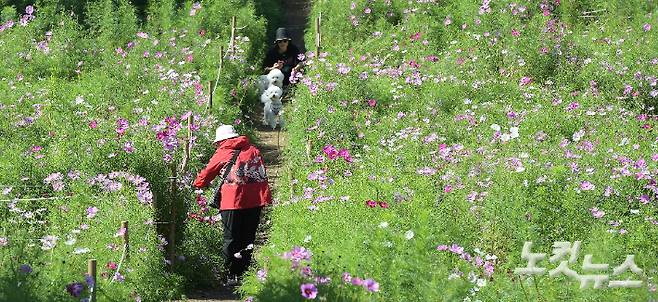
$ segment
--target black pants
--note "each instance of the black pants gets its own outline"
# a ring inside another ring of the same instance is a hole
[[[261,207],[256,208],[235,210],[221,210],[222,223],[224,228],[223,235],[223,253],[229,274],[240,276],[247,270],[251,260],[252,254],[252,250],[246,250],[247,246],[254,243],[257,229],[260,221]],[[241,255],[241,258],[234,257],[239,251]]]

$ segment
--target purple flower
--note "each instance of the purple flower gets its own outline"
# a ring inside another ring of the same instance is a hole
[[[434,175],[437,171],[437,169],[432,168],[428,167],[424,167],[424,168],[417,169],[417,173],[421,175],[427,176]]]
[[[351,283],[356,286],[361,286],[363,285],[363,281],[362,279],[357,277],[353,277],[351,280]]]
[[[21,264],[19,268],[19,272],[23,274],[28,274],[32,272],[33,271],[30,265],[26,264]]]
[[[598,219],[604,216],[605,214],[605,212],[600,210],[596,207],[594,207],[589,209],[594,218]]]
[[[651,30],[651,25],[647,23],[643,25],[643,28],[644,32],[647,32]]]
[[[590,191],[595,189],[595,186],[591,183],[588,181],[582,181],[580,185],[581,190],[586,191]]]
[[[337,72],[340,74],[344,75],[348,73],[352,69],[345,64],[343,63],[338,63],[337,66]]]
[[[8,239],[5,237],[0,237],[0,247],[4,247],[8,245],[9,243]]]
[[[307,299],[315,299],[317,295],[317,289],[315,285],[311,283],[305,283],[300,286],[302,296]]]
[[[267,276],[267,271],[263,269],[257,271],[257,279],[262,282],[264,282],[266,280]]]
[[[342,275],[342,279],[344,283],[350,283],[352,278],[350,274],[348,272],[344,272]]]
[[[88,207],[86,211],[87,215],[87,218],[90,219],[95,217],[98,211],[98,208],[96,207]]]
[[[302,276],[307,278],[312,276],[313,274],[312,270],[310,266],[306,266],[301,268],[301,274]]]
[[[130,141],[128,141],[124,143],[123,150],[127,153],[133,153],[135,150],[132,142]]]
[[[333,160],[339,156],[339,153],[334,146],[330,145],[326,145],[323,149],[323,151],[328,158]]]
[[[367,279],[363,281],[363,286],[365,287],[367,291],[372,292],[378,292],[379,290],[379,283],[378,283],[372,279]]]
[[[66,287],[67,292],[72,296],[77,298],[78,297],[79,297],[84,289],[84,285],[83,284],[79,282],[75,282],[75,283],[68,284]]]
[[[125,277],[118,272],[115,272],[114,277],[113,275],[113,280],[119,282],[123,282],[125,281]]]
[[[531,83],[532,81],[530,77],[525,76],[523,77],[522,77],[520,81],[519,86],[525,86]]]
[[[464,248],[456,244],[452,244],[449,249],[449,251],[454,253],[457,254],[462,254],[464,250]]]

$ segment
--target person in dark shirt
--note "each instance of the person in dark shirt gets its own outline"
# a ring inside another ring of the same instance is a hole
[[[284,79],[283,83],[285,87],[290,84],[289,79],[293,71],[296,72],[303,66],[303,61],[298,57],[301,53],[298,47],[292,43],[291,37],[288,33],[286,28],[278,28],[276,32],[275,45],[268,51],[263,64],[265,74],[266,73],[273,69],[280,69],[284,75]]]

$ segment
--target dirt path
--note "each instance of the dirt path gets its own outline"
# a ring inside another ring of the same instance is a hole
[[[262,116],[262,107],[260,108],[254,108],[254,112],[249,114],[251,121],[256,128],[255,134],[257,138],[257,144],[264,159],[271,187],[275,192],[280,169],[282,162],[282,152],[284,147],[287,143],[287,136],[285,131],[272,130],[272,128],[261,126],[260,120]],[[304,31],[307,25],[310,1],[308,0],[288,0],[283,1],[284,11],[286,15],[286,26],[293,38],[293,42],[305,53],[304,35]],[[203,290],[187,294],[188,299],[183,301],[196,302],[240,302],[239,296],[234,293],[232,288],[220,286],[216,288]],[[256,244],[263,244],[266,238],[265,233],[259,233],[257,236]],[[265,225],[268,221],[262,221]]]

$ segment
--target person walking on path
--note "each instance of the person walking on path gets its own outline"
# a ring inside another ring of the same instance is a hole
[[[232,125],[221,125],[216,130],[216,137],[212,144],[216,146],[216,151],[205,168],[200,171],[193,184],[197,188],[206,188],[218,175],[221,177],[225,175],[223,182],[215,185],[220,186],[221,198],[219,208],[224,230],[223,235],[224,242],[222,250],[228,272],[228,279],[225,285],[237,285],[243,273],[247,270],[251,260],[251,255],[262,208],[271,203],[272,197],[263,160],[260,151],[256,146],[252,145],[247,137],[239,135]],[[225,171],[227,166],[231,167],[229,172]]]
[[[264,70],[266,73],[274,69],[280,69],[284,75],[284,79],[283,83],[287,87],[290,83],[289,79],[292,73],[299,71],[303,65],[303,61],[300,57],[301,52],[297,46],[292,43],[292,39],[286,28],[281,27],[276,30],[275,44],[267,53],[263,63]]]

